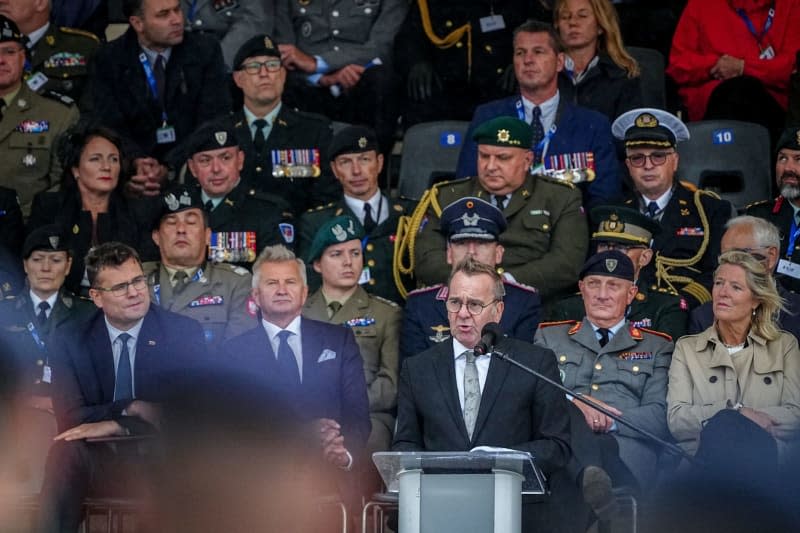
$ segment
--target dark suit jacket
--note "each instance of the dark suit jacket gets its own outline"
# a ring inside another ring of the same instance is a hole
[[[331,172],[327,152],[332,136],[330,120],[320,115],[294,110],[284,103],[279,112],[267,138],[263,152],[259,153],[254,145],[250,128],[241,109],[234,114],[235,129],[240,148],[245,152],[245,161],[242,175],[248,186],[282,197],[290,206],[294,214],[298,216],[308,209],[336,200],[341,194],[341,187]],[[321,175],[316,178],[275,178],[272,174],[273,167],[271,155],[272,150],[316,149],[320,152]]]
[[[129,428],[135,427],[137,420],[122,415],[122,411],[131,403],[132,399],[114,400],[115,372],[112,348],[102,310],[98,310],[93,317],[79,327],[60,331],[53,348],[53,373],[52,396],[59,432],[84,423],[114,420]],[[145,317],[137,342],[133,375],[136,399],[153,402],[162,401],[170,392],[171,383],[192,368],[204,364],[206,351],[202,328],[196,321],[161,309],[152,305]]]
[[[321,418],[334,419],[340,424],[345,446],[356,461],[362,454],[371,430],[367,392],[361,356],[352,331],[346,328],[302,317],[301,326],[303,367],[302,372],[302,383],[299,388],[288,388],[276,379],[277,360],[262,324],[239,336],[228,341],[224,348],[237,369],[260,381],[275,392],[279,398],[296,407],[295,415],[301,422]],[[318,360],[325,350],[331,350],[336,356],[322,362]]]
[[[422,353],[404,361],[400,376],[397,425],[393,445],[393,451],[465,451],[477,446],[498,446],[530,452],[541,469],[548,475],[565,465],[570,457],[569,434],[569,418],[565,395],[557,389],[497,358],[492,359],[483,391],[473,438],[469,439],[463,419],[455,376],[455,368],[452,342],[444,342]],[[554,380],[559,381],[555,355],[549,350],[520,341],[506,338],[498,344],[497,349]]]
[[[594,156],[596,178],[592,183],[579,185],[583,195],[584,206],[588,209],[594,206],[619,200],[622,193],[622,176],[608,119],[598,112],[572,105],[563,94],[560,98],[556,119],[557,130],[551,139],[545,155],[545,162],[550,156],[580,152],[592,152]],[[516,104],[520,99],[519,95],[485,103],[476,109],[464,141],[459,158],[456,176],[462,178],[477,175],[477,144],[472,138],[473,131],[482,123],[499,116],[518,117]]]
[[[175,128],[177,143],[156,144],[156,130],[162,126],[162,110],[160,105],[155,101],[138,57],[142,50],[132,27],[125,34],[101,47],[95,55],[90,66],[90,85],[94,117],[103,124],[115,130],[125,138],[127,155],[132,157],[153,156],[178,168],[185,162],[186,154],[176,148],[202,123],[215,117],[229,113],[231,109],[229,77],[226,73],[219,43],[213,37],[192,33],[185,33],[183,42],[173,48],[165,72],[165,105],[168,124]]]

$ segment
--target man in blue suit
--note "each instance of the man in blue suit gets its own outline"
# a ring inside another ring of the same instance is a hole
[[[545,173],[580,184],[585,208],[620,200],[622,183],[621,172],[616,155],[610,125],[606,117],[595,111],[571,105],[566,99],[561,99],[558,90],[558,75],[564,65],[564,50],[559,37],[551,25],[536,21],[528,21],[514,30],[514,49],[513,64],[520,91],[519,95],[489,102],[476,108],[459,157],[456,177],[461,178],[477,175],[477,144],[472,138],[473,130],[490,119],[502,115],[512,116],[531,124],[533,132],[532,149],[535,155],[533,166],[534,173]]]
[[[311,423],[317,431],[321,455],[327,463],[343,472],[335,477],[346,501],[355,496],[356,478],[345,473],[359,466],[371,430],[367,391],[359,348],[350,329],[305,318],[300,315],[308,294],[305,265],[283,245],[267,246],[254,263],[252,296],[261,314],[261,322],[257,327],[227,342],[225,348],[240,370],[260,380],[282,400],[294,407],[294,415],[298,421]]]
[[[43,487],[39,526],[40,530],[58,532],[76,531],[81,521],[83,499],[90,493],[116,492],[132,482],[125,474],[127,462],[104,443],[88,443],[85,439],[108,438],[153,431],[158,425],[158,404],[170,391],[172,381],[204,361],[205,347],[202,328],[193,320],[151,306],[145,278],[137,252],[123,243],[109,242],[93,248],[86,258],[87,275],[91,285],[90,294],[99,311],[87,322],[78,327],[63,332],[52,348],[53,381],[52,386],[53,405],[59,432],[48,456]]]

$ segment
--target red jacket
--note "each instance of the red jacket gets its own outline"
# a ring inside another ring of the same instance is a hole
[[[800,0],[774,0],[775,14],[771,26],[762,39],[762,48],[772,45],[775,55],[773,59],[759,59],[760,47],[757,39],[736,11],[737,6],[744,8],[757,33],[761,33],[773,0],[689,0],[676,29],[673,40],[667,72],[679,86],[679,93],[687,109],[689,121],[702,120],[711,93],[721,81],[711,78],[709,72],[721,55],[726,54],[744,60],[744,74],[758,78],[783,108],[787,107],[789,77],[794,68],[796,52],[800,49],[800,32],[797,27],[800,20]]]

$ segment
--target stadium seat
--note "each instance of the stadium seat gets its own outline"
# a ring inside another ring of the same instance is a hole
[[[677,146],[680,157],[678,172],[681,179],[688,181],[702,188],[714,191],[724,199],[730,201],[737,210],[742,210],[748,203],[769,198],[771,194],[771,183],[770,140],[768,130],[760,125],[745,122],[721,120],[701,121],[687,124],[691,138]]]
[[[417,201],[431,184],[454,177],[459,154],[464,141],[464,136],[470,123],[466,121],[434,121],[415,125],[408,129],[404,136],[400,167],[398,188],[400,195]]]
[[[651,107],[661,109],[666,109],[665,70],[665,58],[660,52],[654,49],[638,47],[626,47],[626,49],[636,60],[639,64],[641,73],[640,75],[643,107]]]

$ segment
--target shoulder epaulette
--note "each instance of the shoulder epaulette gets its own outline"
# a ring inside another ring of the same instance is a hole
[[[66,95],[51,90],[47,90],[43,92],[42,91],[41,96],[58,102],[62,104],[67,106],[71,106],[75,104],[75,100]]]
[[[440,289],[444,284],[438,284],[415,289],[409,292],[408,296],[426,293],[431,291]]]
[[[320,211],[334,206],[335,202],[330,202],[330,203],[322,205],[315,207],[310,208],[306,211],[309,212]]]
[[[211,263],[213,267],[225,270],[236,274],[240,276],[244,276],[250,273],[247,269],[241,267],[234,264],[226,263]]]
[[[580,323],[576,320],[563,320],[561,321],[543,322],[539,323],[539,328],[543,328],[547,327],[563,325],[572,325]]]
[[[745,206],[745,210],[750,209],[750,208],[768,204],[773,201],[769,199],[766,200],[762,200],[750,203]]]
[[[504,284],[506,284],[534,293],[538,293],[538,291],[535,287],[518,282],[515,280],[504,279],[503,280]]]
[[[399,308],[400,306],[395,302],[386,298],[373,294],[369,295],[373,299],[388,305],[392,307]]]
[[[443,181],[436,183],[431,186],[431,189],[438,189],[450,185],[465,182],[471,180],[470,176],[469,177],[461,178],[450,180]]]
[[[549,176],[545,174],[536,174],[537,179],[542,179],[550,183],[559,184],[566,187],[573,189],[575,188],[575,185],[571,182],[564,180],[559,179]]]
[[[59,30],[64,33],[82,36],[93,40],[98,43],[100,42],[100,39],[94,34],[90,32],[83,30],[75,28],[67,27],[59,27]]]
[[[698,187],[694,184],[688,181],[684,180],[679,180],[679,184],[686,189],[691,192],[694,192],[698,190]]]
[[[654,330],[641,327],[637,328],[641,331],[661,337],[671,342],[674,340],[672,338],[669,334],[662,332]]]

